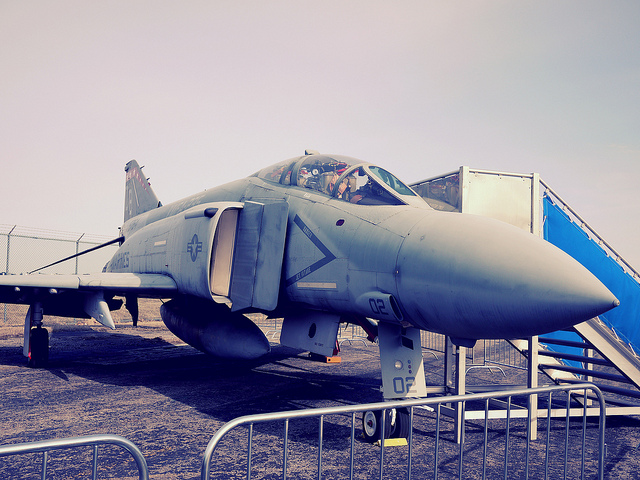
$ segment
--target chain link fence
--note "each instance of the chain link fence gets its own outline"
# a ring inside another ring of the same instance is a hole
[[[0,224],[0,274],[6,275],[28,273],[62,259],[76,254],[110,241],[116,236],[110,237],[85,233],[79,233],[56,231],[13,225]],[[100,272],[104,266],[117,250],[117,245],[114,244],[53,266],[42,269],[39,273],[48,274],[80,274]],[[21,324],[24,320],[28,306],[0,304],[0,313],[3,324],[16,325]]]

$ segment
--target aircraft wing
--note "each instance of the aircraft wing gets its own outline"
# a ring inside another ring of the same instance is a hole
[[[34,305],[39,303],[49,315],[85,318],[90,316],[109,328],[116,328],[109,312],[120,307],[123,302],[112,297],[117,296],[155,297],[162,298],[173,297],[178,291],[175,281],[169,276],[157,274],[115,273],[97,273],[80,275],[35,274],[21,275],[0,275],[0,303],[23,304]]]

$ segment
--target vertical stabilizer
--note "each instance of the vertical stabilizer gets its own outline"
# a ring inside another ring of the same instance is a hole
[[[126,176],[125,193],[124,222],[142,213],[156,208],[162,205],[155,193],[153,191],[149,182],[142,172],[141,168],[135,160],[132,160],[125,165]]]

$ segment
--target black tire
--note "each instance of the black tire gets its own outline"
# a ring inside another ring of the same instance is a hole
[[[49,354],[49,338],[47,329],[46,329],[39,326],[31,329],[29,334],[30,338],[30,356],[28,362],[28,366],[34,368],[40,368],[44,367],[48,364]]]
[[[366,441],[370,443],[373,443],[381,439],[382,411],[365,411],[362,418],[362,422],[363,434]],[[392,428],[390,411],[387,411],[385,417],[385,438],[389,438]]]
[[[391,415],[392,420],[391,425],[391,430],[389,438],[408,438],[410,431],[411,427],[410,418],[410,411],[406,408],[395,409],[395,415]]]

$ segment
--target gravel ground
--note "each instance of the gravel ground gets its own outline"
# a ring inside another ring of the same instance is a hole
[[[310,360],[307,355],[274,344],[272,352],[259,362],[241,363],[214,359],[198,352],[175,337],[158,320],[142,321],[137,328],[122,322],[114,332],[92,324],[49,324],[51,353],[49,369],[28,369],[21,353],[21,326],[0,326],[1,445],[98,433],[120,434],[135,443],[147,458],[152,479],[199,479],[203,451],[211,437],[226,422],[241,415],[322,406],[332,406],[381,401],[378,349],[360,342],[342,346],[342,363],[328,364]],[[607,420],[605,478],[637,478],[640,474],[640,421],[630,417],[620,417]],[[316,478],[318,467],[318,420],[292,421],[289,430],[288,478]],[[325,418],[322,464],[323,478],[348,478],[351,416]],[[283,424],[256,425],[254,432],[252,478],[281,479]],[[412,478],[433,478],[434,464],[435,413],[417,409],[415,416]],[[240,429],[222,442],[212,462],[212,478],[246,478],[246,429]],[[90,449],[49,453],[49,479],[90,477]],[[463,478],[480,478],[483,465],[483,423],[468,422],[464,452]],[[452,423],[446,418],[442,422],[438,466],[439,478],[458,478],[459,447],[453,440]],[[129,455],[114,447],[101,447],[99,478],[138,478]],[[487,468],[487,478],[504,478],[504,421],[494,420],[489,422]],[[360,435],[360,422],[357,418],[355,448],[356,478],[379,478],[379,448],[364,442]],[[39,478],[41,453],[0,459],[0,478]],[[525,421],[513,419],[510,428],[512,444],[508,453],[509,478],[524,478],[524,457]],[[406,478],[408,447],[386,447],[383,478]],[[564,453],[564,419],[552,422],[550,479],[559,477]],[[571,422],[568,478],[580,478],[580,420]],[[586,478],[596,478],[597,423],[589,420],[587,428]],[[538,440],[531,445],[530,478],[544,478],[544,442]],[[426,355],[427,384],[438,384],[442,378],[442,358]],[[468,383],[499,379],[484,369],[470,372]],[[540,438],[545,438],[546,420],[539,423]]]

